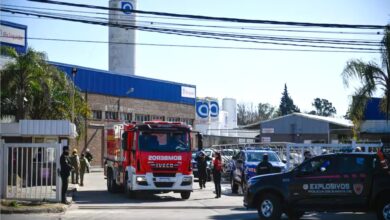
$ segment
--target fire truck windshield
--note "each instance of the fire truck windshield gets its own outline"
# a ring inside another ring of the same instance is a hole
[[[140,151],[153,152],[186,152],[190,151],[189,137],[187,132],[140,132],[139,139],[139,147]]]

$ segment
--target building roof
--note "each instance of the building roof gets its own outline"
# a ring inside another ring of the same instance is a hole
[[[314,115],[303,113],[294,113],[287,115],[264,121],[259,122],[259,124],[281,119],[287,117],[295,116],[302,117],[310,119],[322,121],[337,125],[347,127],[353,127],[353,125],[352,121],[345,119],[341,118],[327,117],[322,116]]]
[[[72,79],[72,68],[77,68],[77,73],[74,80],[77,87],[83,92],[120,97],[124,97],[149,100],[177,103],[182,104],[195,105],[196,89],[196,85],[191,85],[155,79],[132,75],[128,75],[110,72],[108,71],[90,68],[74,65],[55,62],[48,62],[63,71]],[[191,89],[190,96],[185,92]]]
[[[3,136],[59,136],[63,136],[71,138],[77,137],[76,126],[69,121],[65,120],[20,120],[19,122],[13,123],[0,123],[0,135]]]

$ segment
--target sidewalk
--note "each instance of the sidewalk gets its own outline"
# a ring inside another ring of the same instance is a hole
[[[224,209],[228,208],[237,209],[245,209],[243,206],[243,199],[242,195],[236,195],[231,193],[230,184],[222,184],[222,198],[216,199],[214,192],[214,182],[206,182],[206,189],[199,189],[199,182],[194,182],[193,185],[194,190],[188,200],[182,200],[179,193],[168,193],[153,195],[154,194],[143,193],[135,199],[130,199],[123,193],[110,193],[107,191],[106,180],[105,180],[102,172],[95,172],[93,171],[85,176],[84,187],[79,187],[75,195],[73,208],[84,209],[206,209]]]
[[[64,212],[71,206],[75,192],[77,193],[78,185],[73,184],[69,184],[67,195],[67,201],[71,202],[70,206],[65,204],[59,203],[53,203],[41,201],[27,201],[11,199],[8,200],[4,199],[1,200],[0,209],[0,214],[17,214],[40,213],[59,213]]]

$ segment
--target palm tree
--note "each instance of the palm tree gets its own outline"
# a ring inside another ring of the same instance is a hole
[[[384,33],[384,36],[381,42],[382,67],[373,61],[367,63],[361,60],[351,60],[347,62],[347,64],[342,73],[343,82],[348,88],[350,80],[358,79],[361,83],[361,86],[355,90],[352,101],[347,114],[353,121],[356,129],[359,129],[366,106],[367,100],[371,98],[376,91],[381,90],[383,92],[381,104],[381,109],[386,115],[388,122],[390,113],[390,26],[387,26]]]
[[[25,119],[71,119],[72,105],[71,95],[73,90],[73,82],[62,72],[55,67],[47,63],[45,54],[29,48],[25,54],[18,54],[14,49],[6,47],[2,47],[2,52],[14,59],[6,65],[0,72],[1,82],[1,116],[8,115],[14,115],[16,120]],[[75,91],[75,110],[76,120],[74,121],[80,135],[82,132],[82,124],[85,118],[90,117],[90,109],[85,101],[79,91]]]

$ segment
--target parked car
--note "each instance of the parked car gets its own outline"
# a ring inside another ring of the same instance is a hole
[[[261,162],[264,154],[268,154],[269,161],[273,166],[273,173],[286,172],[286,166],[279,157],[275,151],[269,150],[265,150],[251,149],[249,150],[244,150],[242,154],[234,159],[232,163],[231,174],[230,183],[231,181],[231,187],[232,193],[238,193],[239,187],[245,188],[245,185],[248,179],[256,175],[256,169],[257,165]]]

